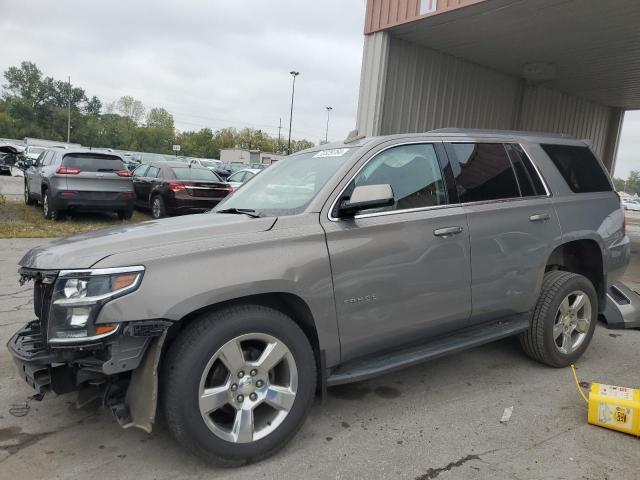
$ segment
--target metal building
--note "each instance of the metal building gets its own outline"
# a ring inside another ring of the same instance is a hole
[[[511,129],[563,133],[591,141],[594,149],[612,172],[625,109],[640,109],[640,1],[633,0],[368,0],[365,24],[365,40],[357,122],[357,127],[361,134],[372,135],[426,131],[443,127]]]

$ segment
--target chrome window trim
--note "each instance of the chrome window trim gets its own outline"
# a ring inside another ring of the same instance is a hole
[[[552,195],[550,190],[536,163],[532,158],[532,157],[525,147],[525,146],[520,143],[516,142],[520,147],[526,155],[528,160],[533,166],[537,174],[545,189],[546,195],[543,196],[539,195],[535,197],[551,197]],[[527,197],[530,198],[536,198],[534,197]]]
[[[527,196],[470,202],[450,203],[440,205],[373,213],[356,215],[350,218],[357,219],[371,218],[382,216],[406,213],[410,213],[455,207],[464,207],[488,204],[550,198],[552,194],[538,167],[529,152],[520,142],[512,141],[484,141],[462,140],[453,141],[445,140],[424,140],[397,144],[386,147],[375,154],[360,167],[349,180],[332,203],[327,215],[328,219],[333,222],[337,222],[344,219],[333,217],[332,213],[338,201],[353,180],[368,163],[380,154],[389,149],[400,146],[418,144],[453,143],[485,143],[516,144],[520,146],[527,157],[527,159],[533,166],[547,194],[543,195]],[[443,181],[446,181],[443,176]]]
[[[347,182],[333,201],[327,213],[327,217],[330,221],[335,222],[341,221],[341,218],[332,217],[332,213],[335,208],[337,203],[343,194],[354,179],[368,163],[384,152],[390,149],[402,146],[424,144],[434,145],[434,149],[438,163],[438,168],[441,170],[441,166],[438,157],[438,153],[435,147],[435,143],[444,143],[440,140],[432,140],[423,140],[406,142],[390,145],[377,152],[370,158],[360,166]],[[459,206],[459,204],[452,204],[448,203],[443,205],[427,206],[408,209],[395,210],[384,212],[356,215],[352,218],[356,219],[402,213],[414,212],[454,206]],[[441,171],[442,180],[446,187],[446,181]]]

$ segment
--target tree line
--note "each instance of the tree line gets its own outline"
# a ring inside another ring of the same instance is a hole
[[[619,178],[613,178],[614,187],[616,191],[620,192],[622,191],[627,193],[632,194],[640,195],[640,171],[636,170],[632,170],[626,180]]]
[[[157,153],[172,153],[172,144],[181,144],[181,154],[194,157],[219,158],[221,149],[232,148],[256,149],[272,152],[285,152],[287,144],[263,131],[250,128],[224,128],[217,130],[203,128],[197,131],[180,131],[175,128],[173,116],[165,109],[160,107],[146,108],[142,102],[130,96],[124,96],[115,102],[104,105],[98,97],[88,95],[84,89],[45,75],[33,62],[25,61],[18,66],[12,66],[4,72],[5,83],[0,96],[0,137],[19,139],[30,137],[59,141],[67,141],[67,116],[70,102],[71,131],[70,142],[87,146]],[[295,152],[313,146],[309,140],[291,140],[291,151]]]

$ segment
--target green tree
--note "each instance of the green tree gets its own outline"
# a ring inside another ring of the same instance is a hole
[[[116,103],[116,107],[119,113],[123,116],[127,117],[132,120],[135,124],[139,124],[144,117],[145,113],[145,108],[142,102],[130,96],[122,96]]]
[[[166,109],[158,107],[150,109],[147,115],[146,119],[146,123],[147,127],[153,127],[160,128],[173,131],[174,127],[174,121],[173,117]]]

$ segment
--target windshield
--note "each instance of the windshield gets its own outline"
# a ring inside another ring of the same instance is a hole
[[[218,176],[214,173],[207,169],[201,168],[175,167],[171,169],[178,180],[197,180],[216,181],[220,180]]]
[[[341,165],[352,155],[355,149],[327,150],[319,152],[313,152],[289,157],[269,167],[220,203],[213,211],[232,209],[248,209],[253,210],[263,216],[284,216],[302,213],[307,206],[319,191],[336,172]]]

